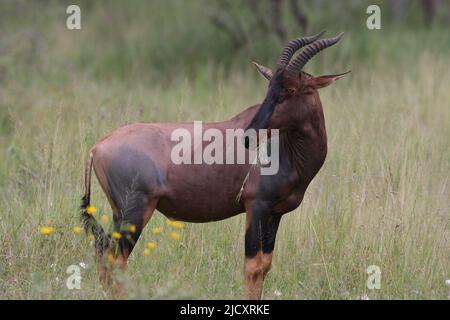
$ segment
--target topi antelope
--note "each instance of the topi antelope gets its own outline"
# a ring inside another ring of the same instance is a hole
[[[317,89],[325,87],[348,73],[315,77],[302,70],[306,63],[320,51],[337,43],[342,38],[342,33],[333,38],[319,39],[323,33],[312,36],[299,38],[289,42],[282,52],[275,70],[256,64],[257,69],[269,82],[266,96],[262,103],[252,106],[227,121],[202,124],[204,130],[213,128],[222,132],[230,129],[279,130],[279,171],[275,174],[262,176],[260,164],[174,164],[171,160],[171,151],[175,143],[171,138],[171,132],[180,128],[192,133],[194,129],[194,123],[138,123],[122,127],[97,142],[90,151],[85,165],[85,194],[82,200],[82,217],[86,231],[94,234],[97,257],[102,257],[106,252],[114,257],[112,265],[117,265],[124,269],[128,258],[142,231],[156,209],[171,219],[196,223],[222,220],[246,211],[245,250],[245,294],[248,299],[261,299],[263,282],[271,264],[277,230],[282,216],[298,207],[303,199],[306,189],[323,164],[327,153],[327,139],[323,111]],[[92,167],[113,211],[115,236],[119,231],[122,236],[115,243],[104,231],[101,226],[89,212],[91,175]],[[100,278],[101,282],[109,282],[111,266],[99,258]],[[254,145],[247,135],[238,145],[248,154]],[[133,232],[124,230],[123,225],[135,225]],[[305,46],[304,50],[291,60],[295,52]]]

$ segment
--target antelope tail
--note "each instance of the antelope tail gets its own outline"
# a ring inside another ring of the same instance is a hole
[[[94,241],[97,254],[101,255],[105,249],[109,247],[110,240],[100,223],[96,220],[92,212],[89,212],[88,208],[90,207],[90,196],[91,176],[93,161],[93,155],[91,151],[87,160],[86,159],[85,170],[85,193],[82,198],[81,207],[80,205],[81,213],[81,217],[86,234],[92,234],[94,237]]]

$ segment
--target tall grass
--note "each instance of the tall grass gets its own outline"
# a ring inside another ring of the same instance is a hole
[[[58,2],[49,2],[51,9],[41,23],[27,11],[19,28],[13,28],[14,18],[7,24],[8,32],[3,34],[0,58],[0,156],[0,298],[84,298],[100,299],[113,297],[112,293],[99,288],[90,240],[70,229],[80,224],[78,206],[82,191],[83,163],[88,150],[100,137],[126,123],[161,121],[216,120],[228,118],[264,98],[266,84],[246,61],[260,56],[256,53],[242,52],[229,64],[210,59],[193,44],[192,53],[171,41],[201,34],[195,40],[204,46],[212,31],[200,29],[207,24],[198,14],[187,18],[181,11],[194,12],[200,5],[166,6],[161,10],[173,10],[189,24],[144,33],[139,26],[154,23],[139,10],[127,9],[128,29],[120,29],[126,24],[119,16],[107,25],[107,12],[95,7],[79,33],[66,31],[59,19],[65,15]],[[282,219],[274,256],[274,266],[265,282],[265,298],[298,299],[334,298],[339,299],[371,298],[420,299],[447,298],[448,290],[444,280],[449,279],[450,145],[449,41],[438,31],[373,32],[351,30],[342,43],[320,56],[308,67],[308,71],[334,73],[352,67],[352,75],[321,91],[329,139],[329,153],[324,166],[308,190],[302,205]],[[179,242],[168,237],[169,227],[161,214],[155,214],[133,252],[128,272],[117,276],[125,280],[130,298],[242,298],[244,215],[210,224],[186,224]],[[82,290],[68,290],[65,284],[67,266],[82,262],[88,265],[82,272]],[[382,274],[381,290],[368,290],[366,268],[370,265],[380,266]],[[112,215],[99,185],[94,181],[92,202],[98,209],[98,215]],[[266,49],[261,62],[273,65],[278,49]],[[40,234],[39,227],[53,225],[57,232],[46,236]],[[147,241],[158,243],[151,256],[143,255]],[[163,234],[155,235],[149,231],[154,226],[163,226]],[[221,37],[215,45],[222,50],[229,45]],[[156,62],[159,54],[162,62],[175,65],[163,67]],[[168,17],[163,11],[160,23]]]

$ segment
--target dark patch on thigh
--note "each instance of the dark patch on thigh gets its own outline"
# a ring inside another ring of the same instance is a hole
[[[143,152],[127,146],[123,146],[118,149],[118,153],[111,159],[107,166],[106,173],[109,191],[114,202],[118,210],[116,219],[127,223],[134,224],[139,228],[141,227],[143,215],[145,211],[148,200],[152,192],[153,192],[163,184],[164,180],[161,170],[159,170],[154,161]]]

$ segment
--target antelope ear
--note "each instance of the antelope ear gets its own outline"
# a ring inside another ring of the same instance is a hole
[[[347,71],[347,72],[339,74],[333,75],[328,75],[316,77],[312,77],[306,80],[306,82],[305,86],[310,88],[317,89],[325,87],[329,85],[335,81],[343,77],[352,71]]]
[[[273,73],[271,69],[264,66],[257,64],[259,63],[253,62],[252,62],[260,73],[268,80],[269,80],[269,82],[273,75]]]

